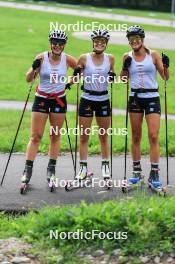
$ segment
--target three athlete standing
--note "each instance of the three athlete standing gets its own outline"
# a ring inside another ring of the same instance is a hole
[[[51,51],[40,54],[33,63],[32,67],[27,73],[26,79],[30,82],[39,74],[40,80],[32,110],[31,137],[27,148],[25,168],[22,179],[22,183],[27,184],[30,180],[32,173],[33,163],[36,156],[40,141],[42,137],[48,116],[50,121],[50,126],[62,128],[65,119],[67,103],[65,93],[65,89],[70,87],[71,83],[67,84],[60,82],[61,76],[66,76],[68,67],[74,68],[74,75],[83,75],[83,91],[79,106],[79,127],[81,127],[80,144],[80,169],[75,179],[81,180],[85,179],[87,175],[88,141],[89,137],[86,133],[87,129],[91,127],[94,111],[98,127],[103,129],[105,133],[99,135],[101,150],[102,162],[101,171],[103,179],[109,179],[111,175],[109,167],[109,150],[107,129],[110,127],[110,119],[111,111],[108,90],[109,82],[114,81],[114,70],[115,60],[113,55],[105,53],[110,36],[107,30],[96,30],[91,35],[93,46],[92,52],[81,55],[78,61],[73,57],[63,52],[67,39],[66,33],[59,31],[50,32],[49,39],[51,47]],[[140,147],[142,131],[142,124],[144,112],[148,128],[148,134],[150,145],[150,157],[151,167],[149,181],[153,182],[156,186],[160,186],[159,175],[159,148],[158,137],[160,122],[160,102],[156,77],[157,70],[163,79],[169,79],[168,71],[169,61],[168,57],[164,55],[162,59],[159,54],[155,51],[150,50],[144,46],[144,40],[145,34],[143,29],[138,26],[132,26],[127,31],[127,37],[132,50],[128,53],[124,55],[121,77],[127,75],[130,80],[131,91],[129,99],[129,110],[132,133],[132,144],[131,149],[133,161],[133,175],[129,180],[134,183],[136,179],[141,179],[141,152]],[[47,169],[47,177],[49,182],[51,175],[55,175],[55,170],[56,162],[59,152],[60,135],[50,135],[50,143],[49,154],[50,158]],[[50,83],[50,74],[57,74],[59,77],[57,83]],[[101,79],[106,80],[101,83]]]

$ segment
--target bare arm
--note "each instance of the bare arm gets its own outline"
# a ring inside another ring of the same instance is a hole
[[[26,80],[27,82],[31,82],[36,79],[37,76],[40,70],[40,67],[35,70],[34,71],[33,67],[29,67],[31,68],[27,71],[26,76]],[[43,58],[43,54],[40,54],[36,56],[35,60],[38,59],[42,60],[41,61],[41,63],[42,63],[44,56]]]
[[[152,54],[153,61],[156,67],[156,68],[158,71],[163,80],[165,79],[168,80],[169,78],[169,71],[166,67],[165,69],[162,62],[162,59],[160,55],[157,51],[152,51],[151,55]]]
[[[68,55],[66,55],[67,59],[67,66],[73,69],[75,69],[75,68],[77,64],[77,59],[75,57]]]
[[[111,72],[115,72],[115,57],[111,54],[109,55],[110,65],[110,70]]]
[[[82,54],[78,60],[76,67],[77,69],[78,67],[81,68],[81,72],[82,72],[85,66],[86,62],[86,55],[83,54],[83,56]],[[73,78],[72,76],[70,83],[71,85],[75,82],[77,81],[77,77],[75,75]]]
[[[123,60],[122,67],[120,74],[120,79],[124,81],[125,79],[125,82],[127,78],[127,81],[129,77],[129,73],[128,70],[124,70],[123,68],[123,64],[125,60],[128,56],[128,53],[126,53],[123,55],[123,59],[122,62]]]

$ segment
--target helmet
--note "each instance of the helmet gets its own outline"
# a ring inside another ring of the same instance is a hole
[[[109,32],[106,30],[102,30],[98,29],[100,30],[94,30],[91,35],[91,39],[93,40],[98,37],[102,37],[106,39],[108,41],[110,38]]]
[[[51,31],[49,34],[49,38],[48,36],[50,42],[51,39],[55,39],[65,41],[66,44],[68,38],[65,32],[60,30],[53,30],[55,31]]]
[[[126,32],[126,37],[129,38],[129,37],[134,35],[138,35],[143,38],[145,38],[145,34],[144,29],[143,30],[140,26],[136,25],[132,25],[134,26],[129,27]]]

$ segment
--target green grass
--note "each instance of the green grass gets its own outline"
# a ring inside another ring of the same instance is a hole
[[[149,11],[137,10],[131,9],[133,10],[128,9],[114,8],[107,8],[97,7],[86,5],[78,5],[64,4],[52,2],[41,2],[43,3],[38,2],[24,1],[19,0],[15,2],[20,2],[24,3],[41,5],[54,6],[62,8],[67,8],[79,10],[85,10],[99,12],[103,12],[111,14],[116,14],[133,16],[144,17],[159,19],[172,20],[175,18],[175,15],[172,15],[172,13],[168,12]]]
[[[0,111],[0,152],[9,152],[14,138],[18,122],[19,122],[21,111]],[[30,119],[31,113],[27,111],[25,114],[21,129],[14,149],[15,152],[25,152],[27,144],[29,140],[30,134]],[[174,126],[175,128],[175,121],[168,121],[168,133],[169,153],[171,156],[175,156],[174,140],[175,134]],[[123,153],[124,151],[125,136],[120,135],[113,135],[113,153]],[[97,133],[96,135],[90,137],[89,146],[89,154],[93,154],[100,153]],[[39,149],[39,152],[46,153],[48,152],[49,138],[49,124],[47,124],[46,130]],[[165,156],[165,127],[164,120],[161,121],[160,140],[160,152],[162,156]],[[146,123],[144,122],[143,126],[142,149],[142,154],[147,154],[149,153]],[[117,129],[121,129],[125,127],[125,118],[122,116],[118,116],[113,118],[113,126]],[[70,151],[68,143],[67,135],[63,135],[61,139],[61,151],[64,152]],[[67,118],[70,129],[75,127],[75,113],[68,113]],[[128,138],[128,149],[130,152],[131,134],[130,127],[129,125]],[[75,137],[71,133],[71,139],[74,143]],[[95,121],[92,125],[96,125]]]
[[[50,22],[75,23],[81,18],[77,17],[72,17],[64,15],[51,14],[34,11],[17,10],[5,8],[0,8],[0,36],[1,40],[0,47],[0,62],[2,66],[1,69],[0,96],[0,100],[25,100],[27,85],[25,81],[25,74],[32,62],[35,56],[42,51],[48,50],[47,34],[48,34]],[[90,41],[80,40],[73,37],[69,31],[69,40],[65,51],[70,54],[78,58],[83,53],[89,52],[92,48]],[[168,83],[168,113],[175,113],[174,86],[175,80],[174,73],[175,63],[173,57],[174,51],[165,51],[170,58],[171,62],[170,73],[171,77]],[[120,45],[109,45],[107,52],[114,54],[116,58],[116,71],[118,75],[120,72],[123,53],[128,51],[128,46]],[[126,89],[124,84],[114,85],[114,107],[125,108],[125,91]],[[159,27],[149,26],[145,26],[145,30],[158,31],[173,31],[173,28]],[[74,87],[68,94],[68,103],[75,103],[76,99],[76,93]],[[159,79],[161,100],[162,104],[162,111],[164,111],[163,106],[164,97],[163,86],[163,82]],[[80,19],[86,23],[96,20],[93,19],[82,18]],[[102,20],[98,21],[106,24],[114,21]],[[10,31],[10,35],[6,33]],[[72,74],[70,70],[68,74]]]
[[[103,249],[106,253],[111,254],[113,249],[120,248],[122,254],[126,259],[130,257],[130,263],[136,263],[136,255],[150,255],[154,256],[161,252],[167,253],[174,252],[175,248],[174,239],[175,241],[175,223],[174,219],[175,211],[175,197],[159,198],[155,196],[151,198],[138,196],[131,200],[123,199],[119,201],[110,201],[98,204],[87,204],[83,203],[77,206],[65,206],[42,209],[37,213],[31,212],[27,215],[18,218],[8,217],[2,214],[0,216],[0,238],[6,238],[12,236],[18,237],[24,239],[28,242],[33,244],[34,251],[39,253],[43,259],[43,263],[64,263],[68,264],[83,263],[77,259],[76,254],[82,250],[89,250],[90,254],[97,249]],[[92,230],[98,230],[105,233],[110,232],[127,232],[127,239],[113,240],[106,239],[102,240],[97,238],[93,240],[77,240],[69,239],[61,240],[58,235],[58,239],[50,239],[50,230],[57,231],[59,235],[62,232],[74,232],[78,230],[83,230],[83,232],[92,232]],[[137,263],[140,263],[137,257]],[[63,258],[59,262],[58,259]]]

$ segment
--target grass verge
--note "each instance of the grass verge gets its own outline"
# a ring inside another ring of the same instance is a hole
[[[21,111],[4,111],[0,110],[0,152],[9,152],[13,142],[16,131],[17,125],[19,121],[21,115]],[[125,128],[125,117],[121,116],[113,116],[113,126],[115,129],[115,133],[113,137],[113,153],[119,154],[124,152],[125,137],[122,133],[122,128]],[[19,134],[14,150],[14,152],[25,152],[29,140],[30,134],[30,124],[31,114],[28,110],[25,114]],[[168,132],[169,156],[175,156],[174,140],[175,132],[175,121],[169,120],[168,123]],[[98,139],[98,132],[94,132],[94,135],[90,135],[89,146],[89,154],[100,154],[100,149]],[[39,152],[43,153],[47,153],[49,148],[49,126],[48,122],[45,131],[39,150]],[[159,141],[160,141],[160,150],[161,156],[165,156],[165,121],[161,119],[161,125]],[[142,154],[149,154],[149,143],[147,137],[147,128],[145,120],[143,124],[142,149]],[[70,151],[68,143],[67,134],[61,137],[61,152],[65,152]],[[69,128],[75,128],[75,113],[71,112],[67,113],[67,117]],[[131,137],[131,131],[129,125],[128,136],[128,151],[130,151]],[[75,137],[71,131],[70,133],[71,141],[74,148]],[[93,124],[95,127],[96,123],[94,119]]]
[[[37,54],[48,49],[48,40],[49,22],[57,22],[63,24],[74,24],[78,21],[82,21],[85,23],[90,23],[94,21],[104,24],[113,23],[113,20],[107,20],[87,18],[73,16],[53,14],[35,11],[19,10],[7,8],[0,8],[0,36],[1,40],[0,47],[0,62],[3,67],[1,67],[0,98],[0,100],[24,100],[27,87],[25,80],[25,74]],[[72,36],[72,32],[68,32],[69,38],[65,51],[66,52],[78,58],[80,54],[88,52],[92,50],[92,45],[91,41],[77,39]],[[174,71],[175,65],[173,51],[164,51],[170,58],[171,63],[170,72],[170,79],[167,84],[168,96],[168,113],[175,113],[175,100],[171,100],[174,96],[174,87],[175,79],[173,69]],[[126,40],[126,45],[111,45],[110,43],[106,51],[115,55],[116,59],[116,67],[115,71],[119,75],[121,67],[123,53],[128,52],[129,48]],[[114,93],[114,107],[125,108],[125,104],[126,88],[124,84],[116,84],[113,89]],[[174,31],[174,28],[158,27],[148,25],[144,25],[145,31]],[[68,102],[75,104],[76,100],[76,90],[74,86],[68,94]],[[160,94],[162,105],[162,110],[164,113],[164,98],[163,81],[158,78],[160,89]],[[10,32],[10,35],[7,35],[6,31]],[[120,21],[116,21],[115,23],[120,23]],[[72,74],[71,70],[68,74]]]
[[[160,252],[169,253],[175,251],[175,221],[174,217],[175,213],[175,197],[170,197],[166,199],[156,197],[148,198],[135,197],[135,199],[115,201],[110,201],[98,204],[87,204],[83,202],[77,206],[65,206],[41,209],[38,213],[30,212],[28,215],[17,218],[9,218],[3,214],[0,215],[0,237],[4,238],[12,236],[19,237],[34,245],[35,251],[41,254],[43,258],[43,263],[84,263],[77,259],[76,255],[78,252],[91,249],[91,254],[96,249],[104,249],[106,253],[110,255],[113,249],[119,248],[123,256],[152,255],[156,255]],[[109,232],[115,232],[117,235],[120,232],[127,232],[127,239],[104,239],[100,240],[97,236],[94,240],[82,239],[83,240],[74,239],[60,239],[59,233],[64,232],[74,232],[78,230],[83,230],[83,233],[88,232],[92,232],[92,230],[97,230],[106,234]],[[54,232],[55,236],[50,239],[50,229]],[[137,263],[140,263],[138,258]]]

